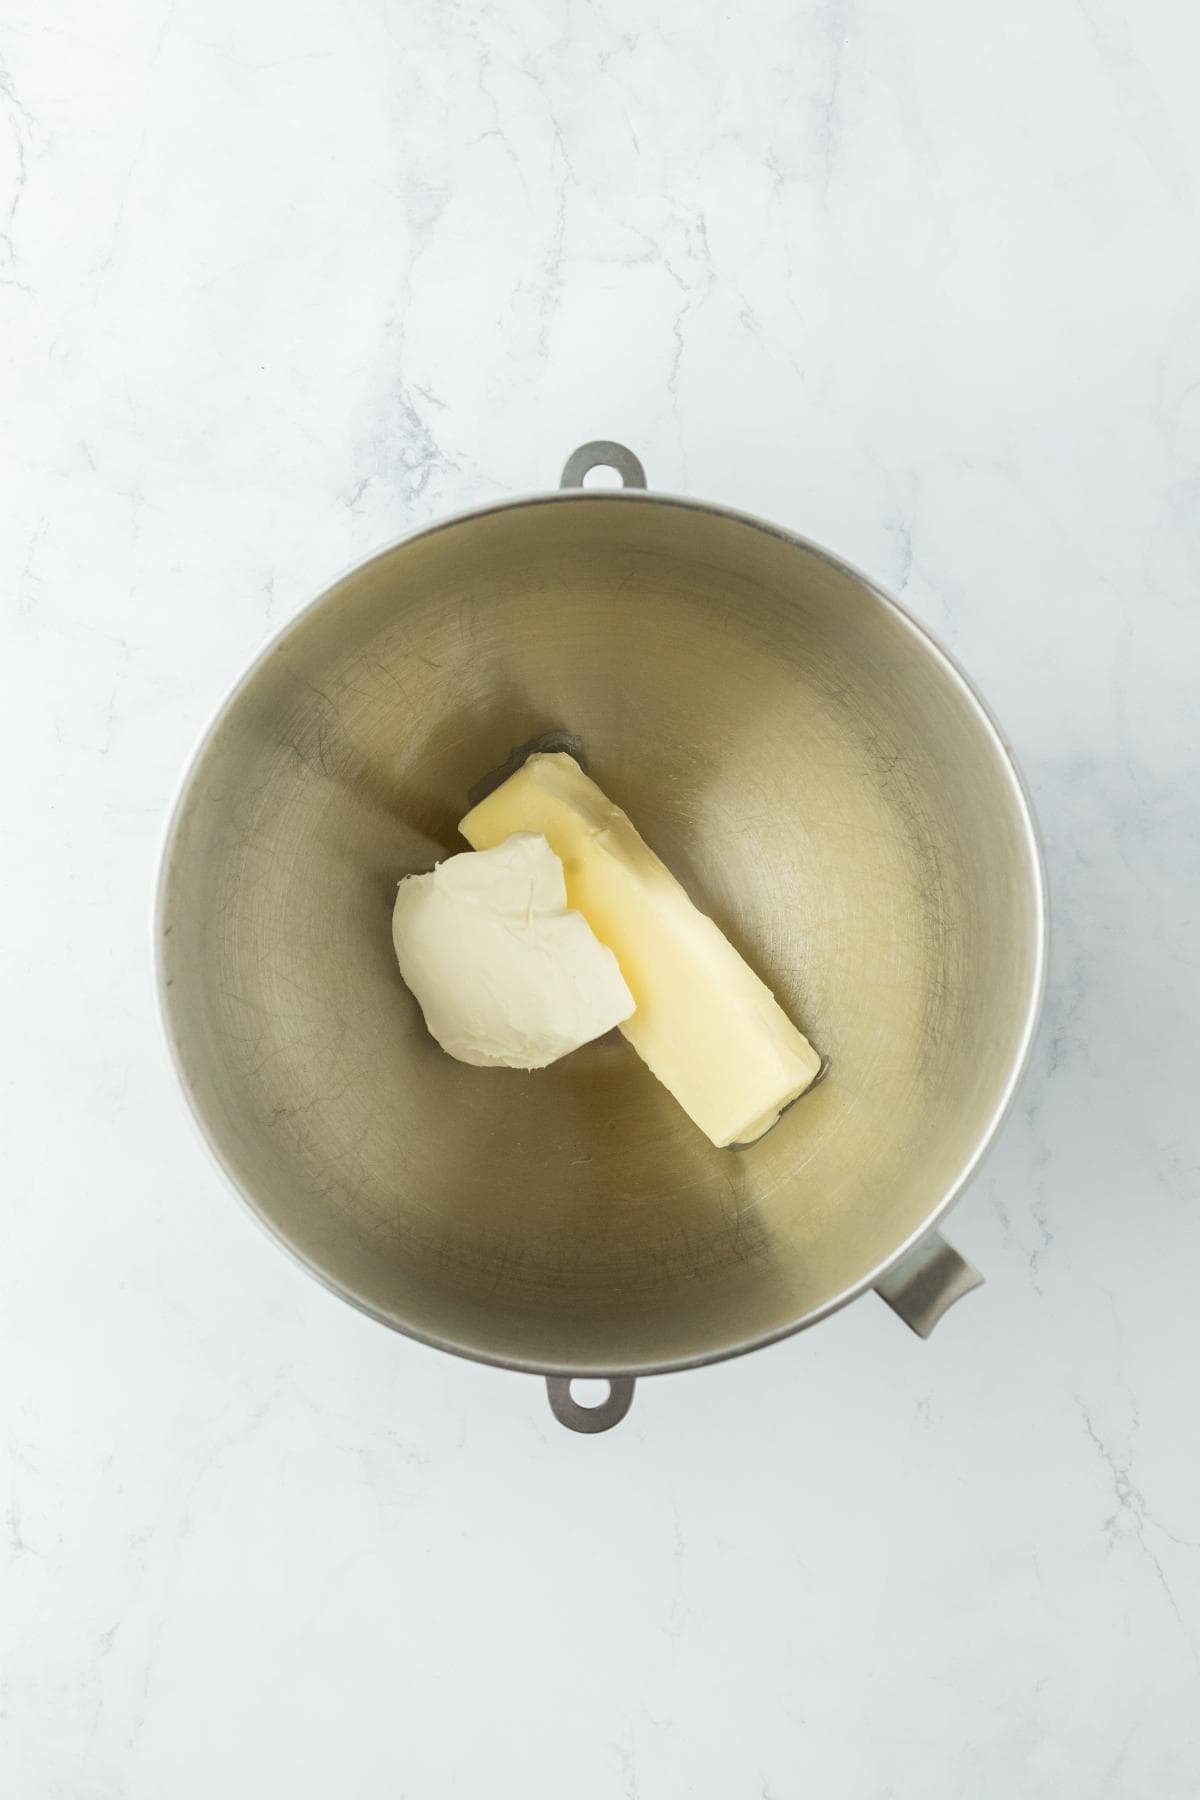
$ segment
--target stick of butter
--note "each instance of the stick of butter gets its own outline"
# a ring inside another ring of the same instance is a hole
[[[518,771],[468,813],[459,828],[475,849],[490,849],[518,831],[542,834],[563,864],[569,905],[583,915],[599,940],[614,952],[637,1009],[619,1028],[654,1073],[712,1142],[720,1147],[751,1142],[774,1124],[783,1108],[813,1084],[822,1060],[712,920],[701,912],[630,822],[568,754],[533,754]]]

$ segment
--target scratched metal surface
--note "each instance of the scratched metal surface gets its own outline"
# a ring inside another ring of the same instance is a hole
[[[587,1371],[653,1370],[732,1354],[814,1320],[858,1287],[947,1203],[1001,1110],[1036,1003],[1040,896],[1028,822],[1012,769],[971,695],[920,633],[855,576],[818,551],[729,514],[667,501],[589,491],[476,514],[397,546],[345,579],[290,629],[245,680],[208,740],[180,805],[163,885],[161,962],[167,1015],[188,1092],[224,1167],[264,1221],[317,1275],[387,1322],[448,1348],[529,1369]],[[564,730],[582,741],[592,771],[772,987],[830,1061],[832,1074],[761,1143],[739,1156],[713,1149],[616,1036],[535,1075],[465,1068],[433,1045],[394,965],[388,922],[397,878],[463,846],[455,831],[471,788],[522,742]]]

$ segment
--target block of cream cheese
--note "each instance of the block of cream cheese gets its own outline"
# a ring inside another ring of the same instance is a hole
[[[478,850],[501,843],[513,832],[541,832],[562,862],[569,904],[584,916],[600,941],[614,951],[637,1008],[620,1029],[692,1119],[718,1147],[751,1142],[771,1127],[784,1107],[809,1087],[821,1069],[821,1059],[714,922],[696,908],[680,884],[640,836],[629,819],[567,754],[537,754],[467,814],[459,829]]]
[[[431,872],[402,879],[393,911],[393,940],[402,975],[418,1001],[431,1034],[449,1054],[468,1064],[539,1069],[608,1031],[630,1015],[635,1005],[612,951],[598,941],[583,916],[568,908],[562,865],[543,835],[518,833],[478,854],[468,852],[450,857]]]

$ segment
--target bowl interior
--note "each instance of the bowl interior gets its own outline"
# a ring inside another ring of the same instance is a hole
[[[518,504],[452,522],[399,545],[345,578],[275,644],[238,689],[201,751],[177,813],[164,871],[160,932],[166,1016],[190,1098],[225,1167],[271,1228],[322,1277],[388,1322],[447,1347],[524,1367],[585,1372],[665,1367],[731,1353],[817,1317],[877,1271],[953,1195],[1003,1106],[1030,1027],[1038,981],[1039,883],[1029,820],[1011,767],[975,699],[927,639],[863,581],[822,553],[735,516],[662,500],[593,492]],[[755,1148],[714,1150],[617,1035],[536,1074],[466,1068],[431,1042],[392,957],[389,917],[397,879],[455,851],[469,789],[517,744],[556,730],[579,736],[594,775],[758,970],[831,1064],[831,1074]]]

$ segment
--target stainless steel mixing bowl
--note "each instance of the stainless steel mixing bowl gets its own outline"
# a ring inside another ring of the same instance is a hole
[[[415,533],[340,579],[274,641],[227,702],[190,772],[169,835],[160,888],[159,961],[166,1026],[193,1111],[232,1182],[282,1244],[338,1293],[389,1325],[448,1351],[548,1376],[555,1413],[575,1429],[602,1430],[627,1411],[634,1377],[728,1358],[804,1327],[873,1286],[920,1332],[980,1278],[932,1229],[974,1171],[1013,1094],[1036,1022],[1046,941],[1043,873],[1029,804],[1004,741],[963,674],[894,600],[834,556],[791,534],[722,507],[644,492],[640,464],[619,445],[577,451],[559,492],[489,506]],[[434,1045],[396,969],[388,921],[398,878],[464,847],[455,830],[471,789],[518,744],[563,731],[581,739],[591,771],[756,968],[829,1061],[831,1073],[761,1142],[742,1154],[713,1149],[620,1038],[597,1042],[539,1074],[464,1067]],[[592,1410],[571,1396],[571,1376],[610,1377],[609,1400]],[[582,489],[583,475],[603,462],[619,470],[626,489]]]

